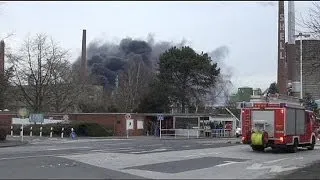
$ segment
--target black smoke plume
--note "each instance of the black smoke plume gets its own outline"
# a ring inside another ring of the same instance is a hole
[[[159,58],[160,54],[164,52],[173,46],[179,47],[185,45],[186,41],[181,41],[180,43],[162,42],[155,42],[153,35],[148,35],[147,40],[138,40],[130,38],[126,38],[121,40],[119,44],[111,43],[107,42],[105,43],[93,42],[89,43],[87,50],[88,68],[89,73],[90,77],[93,81],[93,84],[100,85],[104,86],[105,89],[113,89],[116,85],[116,81],[118,75],[119,77],[120,72],[125,71],[129,62],[134,61],[141,61],[152,71],[156,68]],[[75,62],[75,66],[79,65],[80,58]]]

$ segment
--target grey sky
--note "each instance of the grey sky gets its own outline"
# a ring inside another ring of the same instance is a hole
[[[169,41],[178,42],[185,38],[190,46],[199,51],[211,51],[220,46],[228,46],[230,53],[224,63],[232,69],[234,89],[240,86],[247,86],[265,88],[276,79],[277,63],[277,2],[183,2],[88,2],[9,2],[1,6],[0,22],[1,20],[0,33],[1,37],[10,32],[14,32],[15,36],[7,40],[8,46],[15,49],[28,34],[46,33],[58,41],[64,48],[69,49],[72,56],[71,62],[80,54],[82,29],[87,29],[87,41],[98,40],[116,42],[125,37],[130,37],[138,39],[146,39],[149,33],[155,34],[155,41]],[[297,17],[311,6],[311,2],[296,2]]]

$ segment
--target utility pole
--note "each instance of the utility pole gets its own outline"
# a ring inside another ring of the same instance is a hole
[[[304,34],[300,32],[297,36],[296,34],[295,37],[298,37],[296,38],[300,37],[300,99],[303,99],[303,68],[302,70],[303,66],[303,62],[302,47],[302,41],[303,39],[301,38],[305,37],[306,38],[311,36],[308,34]]]

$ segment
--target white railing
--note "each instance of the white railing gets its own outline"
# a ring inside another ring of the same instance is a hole
[[[167,137],[177,138],[180,137],[195,138],[206,137],[217,138],[221,138],[225,137],[226,138],[235,137],[236,135],[236,130],[218,129],[161,129],[159,134],[160,138]]]
[[[160,132],[160,138],[167,137],[172,137],[176,138],[181,137],[185,137],[189,138],[194,137],[198,138],[200,137],[200,133],[201,129],[161,129]]]

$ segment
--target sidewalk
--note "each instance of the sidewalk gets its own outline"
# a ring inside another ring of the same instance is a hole
[[[22,142],[19,140],[6,140],[1,142],[0,143],[0,148],[9,147],[19,146],[23,145],[28,144],[28,141],[24,141]]]
[[[28,136],[24,136],[24,141],[27,141],[31,143],[42,142],[66,142],[80,140],[90,140],[94,141],[101,140],[124,140],[128,139],[129,140],[152,140],[167,141],[165,140],[174,141],[197,141],[201,142],[206,141],[209,143],[233,143],[231,144],[237,143],[237,144],[241,143],[241,139],[239,138],[210,138],[198,137],[200,138],[194,137],[189,137],[191,138],[185,137],[171,137],[165,136],[160,139],[160,137],[152,136],[129,136],[127,139],[127,136],[120,136],[100,137],[78,137],[74,140],[69,137],[70,136],[62,138],[58,137],[53,137],[51,138],[47,136],[42,137],[38,136],[31,136],[33,137]],[[18,136],[7,136],[7,140],[20,141],[22,137]]]

